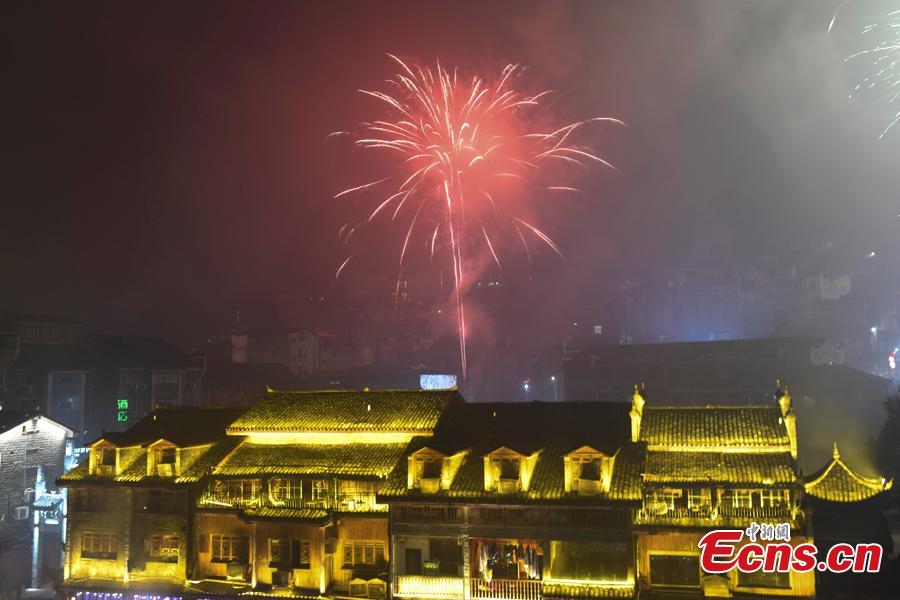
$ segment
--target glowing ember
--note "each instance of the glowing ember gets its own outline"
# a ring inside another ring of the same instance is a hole
[[[391,187],[361,223],[344,225],[339,234],[347,244],[357,227],[372,222],[383,213],[395,220],[402,211],[410,216],[399,260],[398,289],[413,234],[421,228],[427,236],[429,258],[446,257],[453,276],[462,376],[466,375],[466,325],[464,301],[464,261],[486,254],[500,267],[499,244],[507,238],[517,239],[530,257],[527,238],[532,237],[562,256],[559,246],[524,214],[528,190],[542,189],[551,194],[580,191],[570,186],[554,184],[538,188],[537,176],[550,174],[547,167],[553,164],[586,168],[593,164],[614,168],[587,146],[573,144],[573,137],[585,125],[598,122],[624,123],[614,118],[594,118],[558,127],[548,132],[530,131],[525,118],[550,92],[528,95],[514,88],[522,70],[516,65],[507,65],[494,86],[477,77],[466,80],[437,63],[434,69],[408,64],[389,54],[402,70],[389,82],[391,92],[359,90],[387,105],[392,119],[365,123],[355,144],[361,148],[386,151],[396,158],[397,174],[341,191],[334,198]],[[348,267],[350,256],[339,267],[336,278]],[[556,175],[568,169],[555,169]],[[506,230],[516,236],[502,235]]]

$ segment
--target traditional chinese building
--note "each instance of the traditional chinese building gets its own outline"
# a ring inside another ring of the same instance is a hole
[[[852,469],[841,455],[835,443],[832,459],[821,469],[805,478],[804,488],[810,521],[820,553],[825,552],[837,543],[860,544],[878,543],[882,546],[885,558],[893,550],[893,540],[884,514],[890,505],[889,491],[894,483],[879,477],[867,477]],[[834,594],[869,593],[875,595],[886,587],[896,593],[893,582],[886,581],[882,574],[835,574],[824,572],[818,574],[817,589]]]
[[[495,403],[459,405],[450,409],[431,438],[417,440],[396,469],[379,499],[391,505],[391,562],[393,597],[495,600],[534,599],[545,597],[633,597],[635,576],[631,527],[632,509],[640,504],[636,445],[626,442],[627,416],[622,403]]]
[[[777,402],[767,406],[648,407],[641,392],[635,388],[631,412],[631,439],[646,450],[640,473],[643,503],[634,520],[640,588],[651,592],[666,590],[702,591],[706,595],[752,594],[778,596],[813,597],[815,593],[815,573],[742,573],[735,570],[726,577],[706,575],[700,570],[698,540],[712,529],[742,529],[754,522],[789,524],[791,545],[808,541],[805,515],[801,507],[803,486],[797,465],[796,419],[787,390],[776,392]]]
[[[757,596],[814,597],[815,573],[704,575],[700,569],[697,542],[710,529],[744,528],[753,523],[775,524],[792,545],[812,540],[808,498],[856,507],[890,485],[852,472],[838,456],[818,474],[804,481],[797,466],[796,420],[788,393],[780,390],[768,406],[675,408],[650,405],[636,389],[631,403],[466,403],[456,391],[350,391],[270,392],[246,412],[221,409],[158,409],[126,432],[105,434],[90,444],[89,459],[59,480],[71,490],[64,591],[70,600],[162,600],[261,597],[393,597],[444,600],[542,600],[551,598]]]
[[[387,595],[388,506],[376,503],[376,494],[415,436],[429,436],[448,404],[463,401],[455,391],[445,392],[271,392],[244,414],[231,409],[159,409],[125,433],[107,434],[90,444],[90,459],[60,479],[74,494],[64,588],[70,598],[86,598],[231,597],[245,594],[306,597],[329,593],[376,597]]]
[[[223,578],[253,589],[297,590],[314,595],[329,593],[383,597],[387,594],[388,526],[387,505],[376,502],[376,494],[414,436],[429,436],[449,404],[463,401],[457,392],[394,391],[272,392],[228,427],[228,436],[240,440],[236,448],[210,471],[197,504],[197,536],[200,541],[195,579]]]
[[[194,534],[199,483],[213,466],[237,446],[240,439],[225,437],[225,429],[241,412],[232,409],[167,408],[154,411],[125,432],[108,433],[89,444],[88,459],[60,478],[59,484],[68,488],[69,508],[63,590],[72,598],[118,598],[157,594],[168,595],[183,589],[188,575],[195,567],[198,540]]]

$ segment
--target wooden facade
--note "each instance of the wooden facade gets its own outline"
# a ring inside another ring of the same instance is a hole
[[[467,404],[453,392],[365,392],[273,393],[239,418],[226,414],[206,433],[177,434],[176,416],[160,414],[122,434],[109,435],[92,445],[89,460],[59,480],[71,493],[64,592],[73,600],[101,588],[106,597],[86,600],[152,600],[153,594],[170,598],[313,597],[417,598],[443,600],[543,600],[553,598],[633,598],[641,595],[815,597],[816,574],[708,576],[700,571],[698,541],[709,529],[744,528],[752,522],[788,524],[791,545],[810,541],[802,482],[796,464],[796,434],[789,394],[781,391],[776,404],[758,407],[664,408],[649,406],[636,390],[631,406],[599,403]],[[888,488],[890,483],[861,479],[842,466],[835,452],[835,463],[806,487],[842,499],[861,486]]]

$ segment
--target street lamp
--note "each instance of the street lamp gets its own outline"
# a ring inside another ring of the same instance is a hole
[[[557,379],[555,375],[551,375],[550,379],[553,384],[554,392],[554,401],[558,403],[558,394]]]
[[[528,402],[529,400],[529,393],[530,385],[528,381],[526,380],[527,381],[523,382],[523,387],[525,395],[525,401]]]

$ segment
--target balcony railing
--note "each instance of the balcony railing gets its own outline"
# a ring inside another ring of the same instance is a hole
[[[749,519],[775,519],[790,520],[792,516],[792,512],[790,506],[786,505],[773,507],[734,507],[723,503],[719,508],[719,513],[722,517],[726,517]]]
[[[306,508],[343,511],[348,512],[384,512],[388,511],[388,505],[376,504],[374,495],[346,495],[340,494],[336,497],[331,496],[315,500],[299,498],[277,498],[264,493],[256,495],[231,495],[207,491],[201,494],[198,500],[198,506],[202,508],[249,508],[263,507],[299,509]]]
[[[541,588],[542,582],[538,580],[525,580],[493,579],[489,582],[480,577],[470,579],[470,598],[478,600],[538,600],[542,599]]]
[[[257,507],[261,505],[261,496],[230,495],[212,492],[203,492],[198,499],[198,506],[208,508],[238,508]]]
[[[543,581],[494,579],[488,582],[482,578],[467,579],[462,577],[407,575],[400,575],[393,578],[393,596],[400,598],[423,598],[439,600],[462,600],[468,585],[472,600],[542,600],[545,595],[555,598],[632,598],[634,591],[634,581],[624,580],[620,582],[605,582],[554,580]]]
[[[460,577],[404,575],[394,577],[394,584],[393,595],[399,597],[407,596],[421,598],[462,598],[464,594],[464,579]]]
[[[717,507],[708,506],[691,508],[677,507],[663,511],[649,510],[645,507],[639,510],[634,523],[646,525],[660,524],[671,525],[709,525],[726,526],[737,525],[744,526],[753,520],[775,522],[796,522],[797,516],[790,506],[768,507],[746,507],[738,508],[724,503]]]

